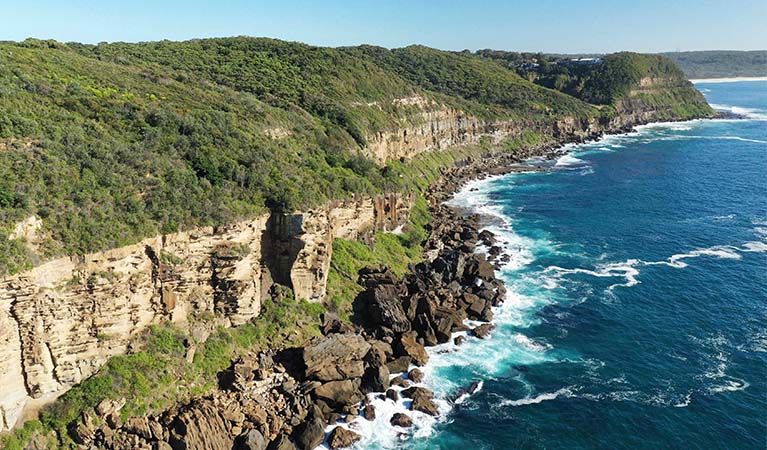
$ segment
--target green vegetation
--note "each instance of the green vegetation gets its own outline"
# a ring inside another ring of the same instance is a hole
[[[231,223],[270,210],[291,211],[354,195],[404,190],[421,181],[399,176],[408,171],[395,161],[382,168],[364,157],[368,139],[378,132],[419,124],[429,110],[450,106],[482,119],[511,119],[533,128],[563,117],[594,118],[606,113],[589,104],[609,102],[635,85],[640,76],[657,73],[676,76],[678,71],[666,58],[630,54],[613,55],[592,75],[569,74],[566,82],[551,82],[548,75],[520,77],[508,52],[448,52],[417,46],[391,50],[368,46],[332,49],[282,41],[241,37],[173,42],[121,43],[90,45],[34,40],[0,43],[0,222],[5,229],[33,214],[41,218],[44,224],[33,254],[23,242],[0,238],[0,274],[13,273],[56,255],[86,253],[134,243],[145,237],[191,227]],[[426,101],[404,102],[399,100],[415,96]]]
[[[271,210],[291,211],[358,194],[407,191],[419,195],[402,234],[377,233],[372,244],[336,239],[328,281],[329,307],[348,319],[352,301],[361,289],[356,282],[361,267],[385,264],[401,275],[420,258],[430,214],[422,192],[449,166],[494,151],[486,144],[423,153],[409,161],[393,160],[380,168],[364,156],[368,140],[374,133],[419,124],[425,112],[448,106],[480,119],[512,119],[528,128],[498,147],[510,150],[543,143],[552,138],[533,130],[548,129],[558,118],[599,119],[615,113],[618,102],[640,102],[681,118],[710,112],[689,86],[671,91],[630,94],[647,75],[682,81],[681,72],[665,58],[625,53],[607,56],[603,65],[576,70],[556,64],[553,56],[535,73],[517,66],[531,55],[502,52],[446,52],[419,46],[390,50],[369,46],[333,49],[267,39],[232,38],[169,42],[86,45],[30,40],[20,43],[0,43],[0,275],[22,271],[43,259],[64,254],[81,254],[137,242],[144,237],[200,225],[226,224]],[[218,372],[229,366],[231,358],[257,349],[296,345],[319,332],[319,316],[325,307],[296,300],[289,293],[264,302],[260,320],[234,328],[214,330],[204,342],[197,342],[187,333],[170,325],[154,327],[140,338],[139,352],[113,358],[94,376],[70,390],[33,421],[0,441],[7,448],[21,448],[30,437],[54,433],[63,447],[72,447],[66,427],[105,398],[125,397],[124,417],[161,411],[173,403],[212,390]],[[7,239],[14,224],[32,214],[44,219],[34,251],[21,239]],[[241,256],[251,251],[247,246],[228,245],[215,249],[219,257]],[[93,285],[114,276],[106,272],[66,283]],[[169,266],[184,263],[179,256],[163,251],[159,258]],[[402,102],[413,95],[426,101]],[[192,321],[210,322],[205,316]]]
[[[363,289],[357,282],[358,273],[362,268],[386,265],[396,274],[401,276],[406,273],[409,265],[420,261],[422,254],[421,244],[427,236],[425,226],[431,219],[426,200],[420,195],[412,208],[410,219],[404,228],[402,234],[377,232],[372,246],[368,246],[362,242],[342,239],[336,239],[333,244],[333,251],[331,259],[331,268],[328,278],[328,291],[329,307],[339,313],[340,317],[349,319],[352,309],[352,302]]]
[[[480,117],[506,116],[521,117],[528,120],[540,117],[571,115],[587,116],[596,114],[595,109],[577,100],[552,90],[542,88],[522,78],[515,73],[488,59],[464,52],[458,53],[446,52],[421,46],[412,46],[400,49],[388,50],[378,47],[363,46],[347,50],[355,54],[364,54],[371,58],[378,64],[389,69],[426,90],[440,93],[456,99],[453,104]]]
[[[671,79],[684,83],[685,77],[681,70],[670,60],[662,56],[623,52],[602,56],[600,62],[593,64],[578,64],[571,61],[572,56],[564,57],[554,55],[526,54],[488,50],[479,50],[477,54],[496,61],[510,69],[515,70],[522,76],[540,85],[557,90],[595,105],[612,105],[625,96],[633,89],[637,88],[641,80],[646,77]]]
[[[0,447],[5,450],[22,450],[27,449],[30,440],[46,432],[40,421],[34,420],[24,422],[23,426],[14,430],[10,433],[0,438]]]
[[[71,389],[41,413],[40,421],[32,421],[19,431],[4,438],[6,449],[26,442],[31,434],[55,432],[61,448],[74,447],[66,428],[85,411],[90,411],[104,399],[126,397],[126,404],[120,412],[124,419],[162,411],[177,402],[208,392],[217,385],[217,373],[230,366],[232,358],[260,349],[279,348],[285,345],[297,345],[314,335],[319,335],[320,316],[324,311],[322,305],[296,300],[290,295],[282,299],[265,301],[259,321],[232,328],[215,329],[205,342],[197,342],[185,332],[171,325],[153,326],[139,340],[140,351],[130,354],[111,358],[97,374]],[[187,356],[192,344],[196,346],[192,362],[188,361]]]
[[[700,51],[663,53],[662,55],[671,59],[678,65],[688,78],[694,79],[699,78],[751,77],[767,77],[767,50],[757,50],[755,51]]]

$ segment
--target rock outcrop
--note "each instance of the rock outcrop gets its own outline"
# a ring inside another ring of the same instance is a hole
[[[146,239],[137,244],[95,254],[57,259],[0,281],[0,395],[0,431],[11,428],[19,420],[27,400],[53,398],[93,374],[111,357],[125,352],[132,338],[152,324],[167,321],[184,323],[191,314],[212,313],[217,323],[226,326],[243,324],[258,316],[262,301],[274,281],[292,287],[297,298],[318,301],[324,299],[334,238],[360,239],[377,230],[392,230],[406,221],[412,200],[409,196],[388,195],[377,198],[363,198],[334,203],[304,213],[263,215],[249,221],[218,227],[207,227]]]

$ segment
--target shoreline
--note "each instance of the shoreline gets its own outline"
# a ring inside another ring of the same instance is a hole
[[[711,78],[707,78],[689,79],[690,82],[694,84],[701,83],[727,83],[736,82],[759,81],[767,81],[767,76],[758,76],[756,77],[731,77]]]
[[[463,387],[441,399],[422,384],[430,354],[437,345],[452,343],[457,347],[467,339],[491,339],[494,312],[506,299],[506,286],[496,273],[506,261],[494,234],[482,228],[479,215],[444,204],[470,181],[509,173],[551,169],[525,163],[535,156],[546,160],[561,156],[566,148],[611,136],[636,132],[636,127],[660,122],[646,122],[589,133],[586,137],[575,134],[554,136],[551,142],[517,149],[488,151],[484,156],[469,158],[443,170],[442,174],[424,193],[433,219],[426,225],[427,236],[423,243],[423,259],[400,278],[384,266],[361,269],[358,282],[364,289],[355,302],[353,324],[345,323],[329,312],[324,318],[322,335],[296,348],[273,349],[234,360],[229,369],[219,374],[219,387],[213,393],[177,404],[156,415],[132,418],[124,424],[120,418],[120,400],[107,400],[96,406],[96,422],[89,416],[76,423],[71,433],[78,443],[113,446],[127,438],[135,448],[156,441],[201,448],[218,448],[219,444],[271,441],[275,450],[293,449],[291,441],[301,450],[348,447],[361,440],[363,428],[381,427],[398,435],[418,436],[419,424],[443,419],[450,408],[444,407],[481,389],[478,383]],[[370,430],[374,436],[383,430]],[[476,252],[480,246],[488,252]],[[395,399],[396,408],[388,408]]]
[[[595,143],[610,136],[630,135],[638,132],[641,127],[685,122],[705,119],[690,119],[678,121],[661,121],[638,124],[626,129],[607,131],[591,138],[576,141],[565,139],[555,143],[521,150],[529,154],[524,158],[499,152],[487,158],[459,167],[452,167],[436,182],[427,190],[427,198],[431,204],[430,209],[435,218],[431,223],[440,223],[444,214],[458,221],[469,221],[480,236],[486,236],[481,241],[484,247],[483,251],[475,250],[473,254],[485,258],[493,266],[495,279],[506,289],[505,284],[498,273],[508,261],[503,259],[504,252],[494,233],[490,232],[482,222],[483,216],[480,212],[449,204],[450,200],[465,189],[472,182],[504,176],[513,173],[524,173],[557,170],[528,162],[532,158],[539,157],[543,161],[550,162],[572,151],[567,148],[590,143]],[[496,326],[492,321],[465,320],[466,330],[451,333],[449,341],[426,347],[428,354],[451,353],[466,351],[459,346],[467,339],[493,339],[493,331]],[[471,385],[461,388],[444,398],[433,398],[438,405],[440,415],[425,423],[427,430],[439,421],[464,399],[472,395],[482,389],[483,380],[475,380]],[[355,429],[342,421],[326,426],[327,437],[331,435],[335,428]],[[375,399],[386,399],[386,392],[370,393],[370,398],[363,403],[361,407]],[[396,378],[410,380],[410,373],[406,371],[399,374],[392,374],[392,381]],[[432,371],[428,363],[415,369],[426,373],[427,380]],[[492,307],[492,314],[498,313],[506,299],[502,299]],[[483,326],[489,331],[483,335],[478,335],[473,330]],[[425,389],[427,385],[419,381],[411,386]],[[315,450],[324,450],[329,448],[326,442]],[[397,403],[396,410],[400,413],[403,405]],[[406,412],[413,416],[414,410],[407,411],[407,405],[404,405]],[[434,237],[432,232],[428,238]],[[372,428],[372,424],[365,427]]]

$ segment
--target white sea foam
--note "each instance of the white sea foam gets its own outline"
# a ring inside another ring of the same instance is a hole
[[[545,269],[543,273],[552,273],[558,276],[573,274],[583,274],[601,278],[620,277],[627,280],[623,283],[614,284],[608,287],[608,292],[619,286],[632,287],[640,282],[636,278],[640,271],[634,267],[642,261],[631,259],[623,262],[602,264],[597,265],[595,269],[575,268],[565,268],[557,266],[550,266]]]
[[[757,241],[751,241],[743,244],[743,248],[742,251],[748,252],[763,253],[767,252],[767,242]]]
[[[675,407],[679,408],[683,408],[689,406],[691,402],[692,393],[690,392],[685,396],[683,401],[680,402],[673,405]]]
[[[580,159],[575,157],[568,153],[558,158],[555,166],[559,167],[563,167],[580,166],[586,164],[586,162]]]
[[[470,396],[479,392],[483,389],[484,385],[484,381],[479,381],[473,393],[466,393],[462,394],[455,399],[453,403],[457,405],[460,405],[464,403]]]
[[[499,406],[522,406],[540,403],[544,401],[553,400],[561,396],[569,397],[573,395],[571,388],[563,388],[551,393],[545,393],[532,397],[527,397],[515,400],[504,400],[500,402]]]
[[[688,253],[676,254],[671,256],[666,263],[673,267],[682,268],[688,265],[682,261],[685,259],[696,258],[702,256],[711,256],[726,259],[741,259],[741,256],[738,252],[739,248],[731,246],[714,246],[709,248],[697,249]],[[657,264],[655,263],[647,263],[650,264]]]
[[[376,393],[368,395],[367,400],[376,410],[376,418],[370,421],[360,416],[347,425],[342,418],[338,423],[326,426],[326,439],[335,427],[342,427],[354,431],[362,437],[357,446],[365,448],[372,446],[384,448],[395,448],[404,440],[414,438],[423,438],[432,434],[434,425],[447,419],[452,406],[448,401],[439,398],[435,399],[440,415],[436,417],[417,411],[412,411],[410,407],[412,400],[400,395],[399,400],[395,402]],[[408,429],[393,426],[389,423],[395,413],[404,413],[411,417],[413,424],[412,428]],[[327,450],[328,446],[326,441],[315,450]],[[401,393],[404,388],[396,386],[391,387]],[[397,374],[392,377],[401,376]]]
[[[728,112],[746,117],[750,119],[759,120],[767,120],[767,113],[761,110],[731,105],[715,104],[712,103],[710,106],[716,110]]]
[[[712,386],[709,388],[709,392],[714,393],[731,392],[743,390],[749,387],[751,384],[744,380],[732,378],[733,379],[726,380],[723,385]]]
[[[738,260],[742,258],[741,252],[767,252],[767,243],[756,241],[746,243],[741,247],[723,245],[697,249],[688,252],[673,255],[665,260],[657,261],[645,261],[638,259],[630,259],[622,262],[602,263],[596,265],[593,269],[583,268],[565,268],[558,266],[549,266],[543,272],[544,285],[553,288],[558,287],[558,282],[563,276],[575,274],[582,274],[600,278],[623,278],[625,282],[613,284],[607,287],[606,291],[611,292],[618,287],[631,287],[639,284],[640,266],[655,266],[662,265],[680,269],[688,267],[688,263],[684,260],[706,256],[724,259]]]

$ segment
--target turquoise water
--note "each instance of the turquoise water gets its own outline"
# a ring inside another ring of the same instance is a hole
[[[471,340],[458,351],[448,346],[433,349],[426,384],[443,397],[474,381],[482,381],[482,390],[456,404],[442,403],[445,418],[437,422],[420,420],[416,437],[398,435],[381,423],[366,428],[365,448],[471,449],[767,449],[767,81],[697,85],[714,105],[750,116],[747,120],[698,121],[641,127],[638,132],[575,147],[555,162],[556,172],[509,175],[473,183],[455,197],[454,204],[483,214],[485,225],[501,237],[512,261],[500,272],[510,289],[509,299],[496,313],[497,330],[490,341]]]

